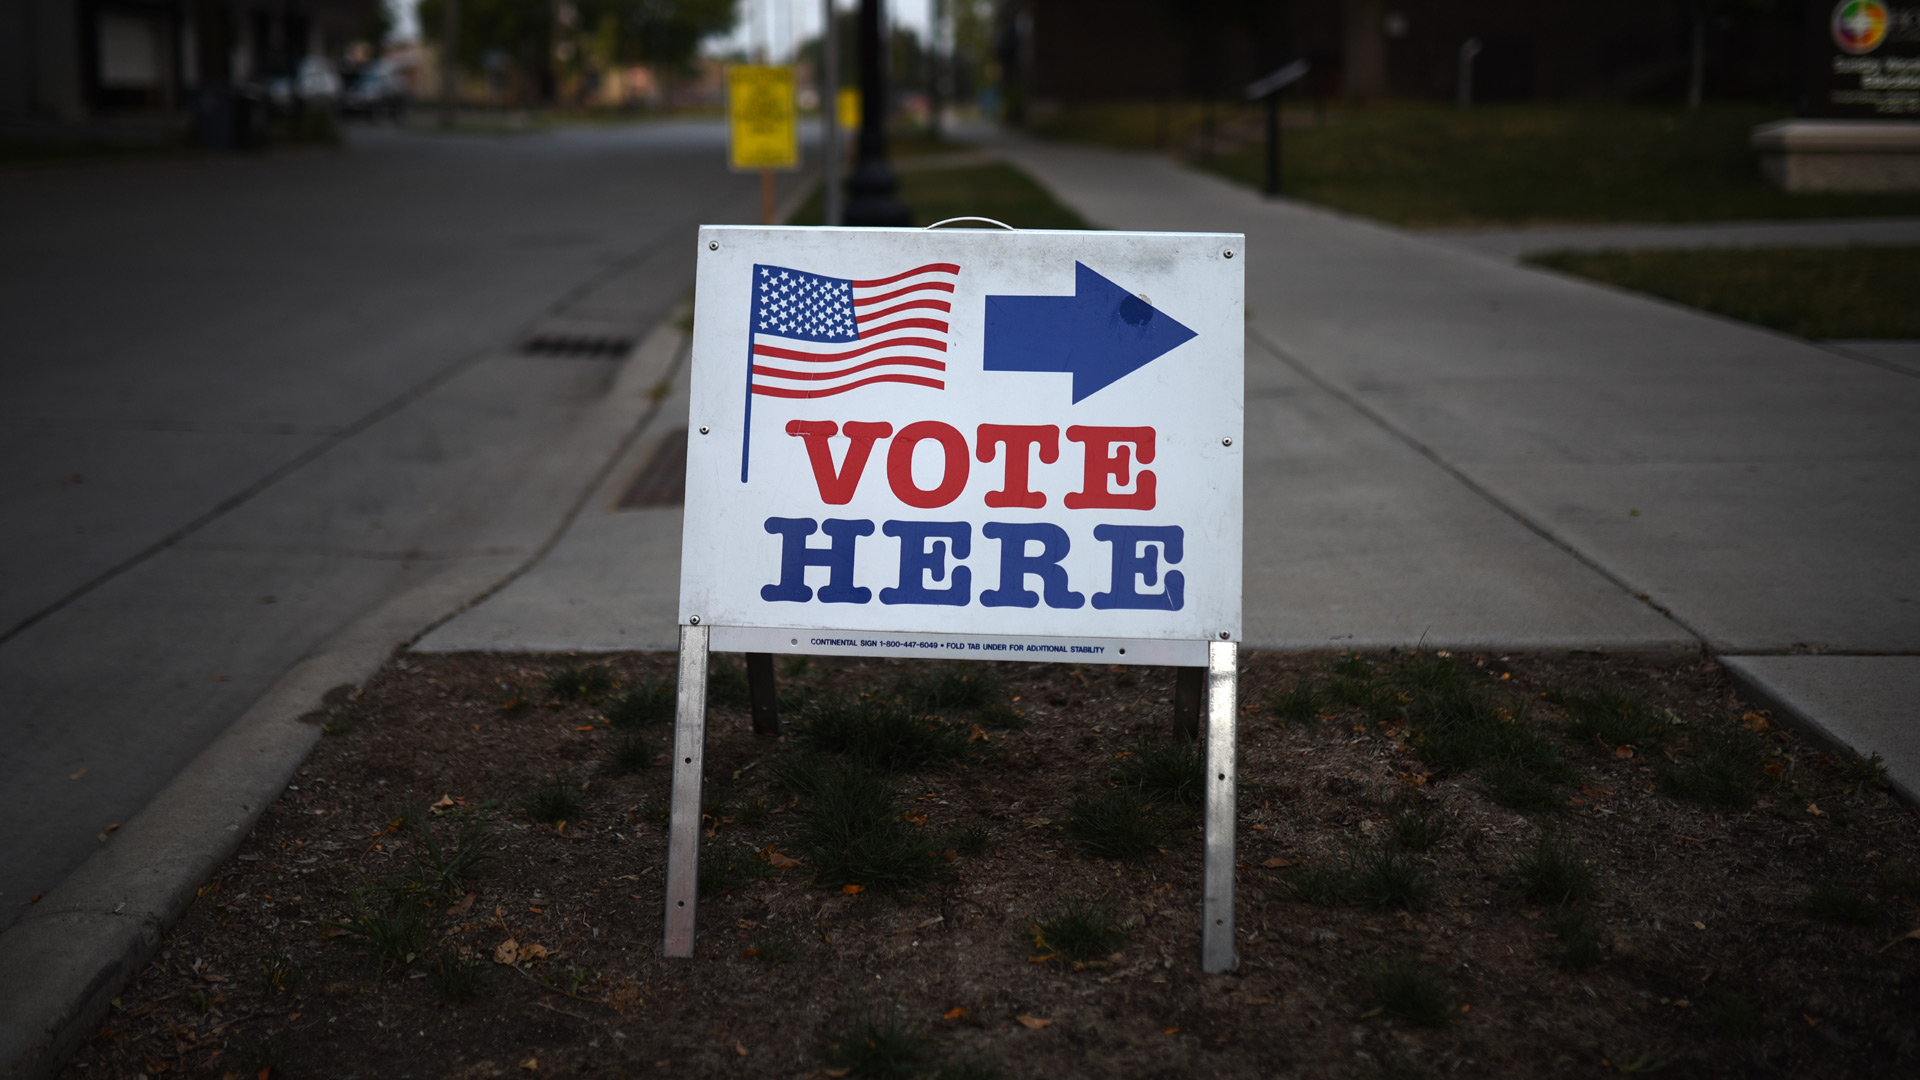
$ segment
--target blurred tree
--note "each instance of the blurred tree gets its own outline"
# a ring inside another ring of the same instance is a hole
[[[489,53],[503,54],[511,64],[518,97],[526,98],[534,90],[541,101],[551,101],[556,80],[556,52],[565,52],[562,61],[577,67],[592,60],[605,64],[649,63],[665,79],[691,71],[703,39],[730,31],[736,20],[736,0],[509,0],[460,0],[460,25],[453,53],[460,67],[476,68]],[[421,0],[419,21],[428,38],[437,44],[442,0]],[[572,10],[569,25],[588,28],[584,36],[559,26],[562,7]],[[557,40],[556,29],[566,29],[565,41]]]

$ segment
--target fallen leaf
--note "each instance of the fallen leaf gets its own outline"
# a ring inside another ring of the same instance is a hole
[[[1882,948],[1879,952],[1884,952],[1894,945],[1907,940],[1920,940],[1920,928],[1917,928],[1907,933],[1899,936]]]
[[[819,1070],[819,1075],[830,1078],[840,1078],[848,1076],[852,1071],[850,1067],[844,1067],[842,1068],[823,1068]]]
[[[540,944],[529,943],[519,946],[519,959],[524,963],[547,958],[550,954],[548,949]]]
[[[979,741],[990,741],[990,737],[978,724],[974,724],[969,733],[968,742]]]
[[[1179,1030],[1178,1026],[1172,1026],[1163,1030],[1163,1035],[1172,1035],[1177,1034]]]
[[[1291,865],[1290,861],[1284,858],[1274,857],[1264,861],[1262,865],[1267,868],[1284,868]]]
[[[943,1019],[950,1020],[954,1020],[959,1019],[967,1015],[968,1011],[964,1006],[957,1006],[943,1013]]]
[[[748,1056],[748,1052],[740,1040],[736,1040],[734,1047],[736,1054],[742,1057]]]
[[[1622,760],[1627,760],[1632,759],[1635,755],[1635,748],[1630,745],[1623,745],[1614,749],[1614,758]]]
[[[778,852],[768,847],[767,852],[767,860],[774,868],[784,870],[798,868],[801,864],[800,860]]]
[[[1747,712],[1742,715],[1742,719],[1750,730],[1757,732],[1763,732],[1769,729],[1771,725],[1765,717],[1755,712]]]
[[[430,813],[437,815],[455,806],[455,802],[451,796],[443,794],[442,798],[430,805],[428,809]]]
[[[528,910],[532,913],[539,915],[544,913],[544,909],[537,906],[529,905]]]
[[[519,1069],[530,1071],[536,1071],[538,1067],[537,1057],[530,1057],[520,1062]]]
[[[1698,930],[1704,931],[1706,928],[1705,924],[1700,921],[1696,920],[1691,923],[1691,925]]]
[[[1470,1012],[1472,1006],[1469,1004],[1463,1004],[1460,1008],[1460,1012],[1463,1014]]]
[[[1809,1027],[1817,1027],[1821,1021],[1817,1018],[1803,1012],[1802,1017]]]
[[[848,895],[856,895],[864,891],[864,886],[856,884],[847,884],[842,887],[843,894]]]
[[[1826,816],[1825,812],[1818,808],[1817,804],[1810,802],[1806,807],[1808,814],[1818,817],[1821,816]]]
[[[322,932],[324,938],[334,938],[347,935],[351,933],[347,928],[336,926],[326,926]]]
[[[448,913],[456,917],[464,917],[471,909],[477,897],[477,892],[469,892],[464,899],[448,909]]]
[[[905,820],[917,826],[924,826],[928,820],[928,816],[924,813],[913,811],[909,811],[904,814]]]
[[[493,956],[494,962],[498,964],[511,965],[517,961],[519,954],[519,947],[516,939],[510,938],[494,948]]]
[[[581,726],[576,726],[572,729],[578,732],[594,731],[593,725],[583,725]]]
[[[79,770],[69,775],[69,780],[77,780],[84,776],[87,771],[84,767]]]
[[[1029,1029],[1036,1030],[1051,1026],[1052,1021],[1027,1015],[1020,1015],[1016,1017],[1018,1023]]]

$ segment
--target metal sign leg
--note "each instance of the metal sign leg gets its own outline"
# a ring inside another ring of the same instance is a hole
[[[682,626],[680,632],[677,701],[666,885],[664,953],[667,957],[690,958],[693,952],[697,900],[698,856],[709,643],[708,626]]]
[[[1233,971],[1239,965],[1234,945],[1234,889],[1236,805],[1237,645],[1232,642],[1209,642],[1208,649],[1205,752],[1207,762],[1204,841],[1202,967],[1207,974]]]

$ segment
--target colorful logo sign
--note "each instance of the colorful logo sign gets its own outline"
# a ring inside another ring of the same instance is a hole
[[[1831,22],[1832,35],[1837,47],[1854,56],[1870,53],[1882,44],[1888,33],[1889,15],[1887,7],[1881,0],[1842,0],[1835,7]]]

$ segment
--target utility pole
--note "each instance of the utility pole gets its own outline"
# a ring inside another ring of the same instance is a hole
[[[442,0],[441,43],[439,60],[441,80],[440,123],[443,128],[453,128],[457,80],[456,67],[458,16],[458,0]]]
[[[841,189],[840,175],[844,157],[838,116],[839,66],[834,0],[822,0],[824,18],[822,38],[821,105],[823,128],[823,175],[825,199],[825,224],[832,227],[842,224],[843,193]]]
[[[844,223],[849,226],[896,227],[910,225],[911,211],[897,199],[897,183],[887,160],[886,120],[888,99],[885,71],[886,44],[882,32],[881,0],[860,0],[859,24],[862,124],[859,134],[858,159],[847,185],[849,198],[844,211]]]

